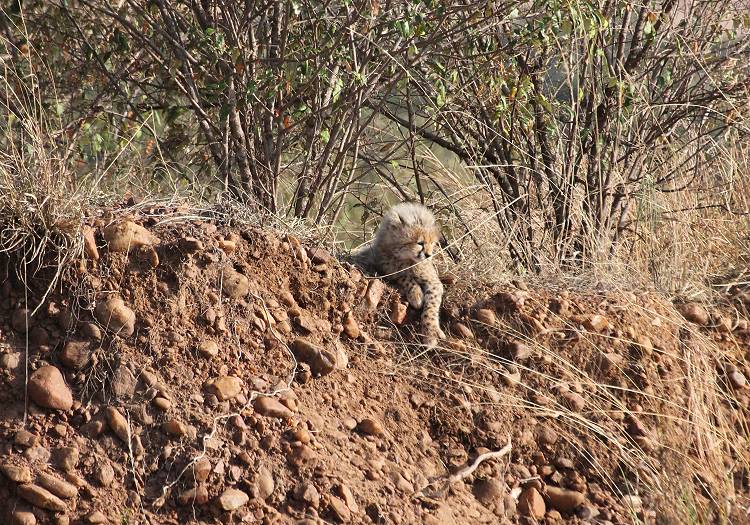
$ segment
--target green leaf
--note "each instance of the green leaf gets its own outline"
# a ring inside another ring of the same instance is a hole
[[[325,128],[321,130],[320,135],[321,142],[324,144],[328,143],[330,139],[330,131],[326,128]]]

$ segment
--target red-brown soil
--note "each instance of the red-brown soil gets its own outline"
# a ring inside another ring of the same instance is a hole
[[[746,318],[728,306],[701,311],[699,305],[680,306],[684,316],[654,293],[568,292],[508,285],[448,282],[442,318],[452,335],[441,348],[425,352],[412,332],[413,311],[403,318],[397,293],[315,246],[303,246],[296,238],[250,227],[229,227],[207,220],[162,221],[155,215],[94,222],[82,267],[67,273],[34,316],[27,316],[43,295],[43,283],[24,283],[10,270],[0,290],[0,523],[403,523],[640,523],[721,522],[745,523],[748,503],[747,354],[749,335]],[[481,454],[502,449],[511,440],[509,454],[484,460],[467,476],[464,469]],[[25,404],[28,365],[29,401]]]

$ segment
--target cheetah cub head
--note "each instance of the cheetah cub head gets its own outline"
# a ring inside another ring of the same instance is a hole
[[[414,203],[401,203],[392,207],[383,217],[375,236],[375,244],[382,255],[389,255],[400,262],[410,265],[415,264],[430,258],[437,250],[440,231],[433,214],[424,206]]]

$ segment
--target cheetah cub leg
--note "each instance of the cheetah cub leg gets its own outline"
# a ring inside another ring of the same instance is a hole
[[[423,341],[426,346],[430,348],[437,346],[439,340],[447,338],[445,334],[440,328],[439,313],[441,305],[443,292],[442,284],[438,281],[437,283],[431,283],[423,289],[424,295],[424,302],[421,317],[421,322],[423,334]]]
[[[418,282],[410,276],[405,276],[399,280],[398,285],[410,306],[416,310],[422,309],[424,302],[424,296],[422,288]]]

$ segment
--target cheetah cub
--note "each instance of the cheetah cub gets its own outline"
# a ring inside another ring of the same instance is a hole
[[[445,335],[439,325],[439,314],[443,293],[443,287],[435,267],[430,259],[435,252],[439,238],[439,228],[432,213],[422,205],[413,203],[401,203],[392,207],[383,217],[371,245],[356,256],[381,274],[385,280],[394,284],[414,309],[421,310],[421,326],[424,344],[431,348],[436,346],[439,339],[444,339]]]

